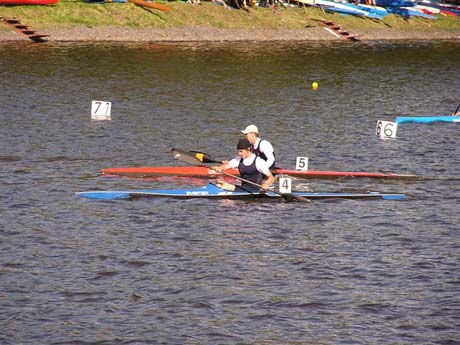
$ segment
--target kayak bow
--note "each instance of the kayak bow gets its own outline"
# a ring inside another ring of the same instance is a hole
[[[222,189],[211,183],[203,187],[191,189],[161,190],[143,190],[121,191],[98,191],[76,192],[76,196],[92,199],[101,200],[109,200],[132,199],[143,197],[167,197],[179,199],[204,198],[213,199],[242,199],[247,200],[265,198],[282,199],[281,195],[270,191],[263,193],[252,193],[241,191],[229,191]],[[298,196],[310,199],[374,199],[397,200],[403,200],[406,198],[404,194],[395,194],[375,192],[355,193],[325,192],[311,192],[293,191],[292,194]]]
[[[397,124],[416,123],[423,123],[425,124],[430,123],[443,122],[452,123],[456,123],[456,122],[460,123],[460,116],[427,116],[423,117],[419,116],[414,116],[416,117],[396,117],[395,121]]]

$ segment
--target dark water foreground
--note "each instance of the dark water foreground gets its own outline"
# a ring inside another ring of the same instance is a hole
[[[366,44],[320,43],[292,44],[210,44],[188,45],[148,44],[119,45],[29,44],[0,44],[0,189],[0,344],[460,344],[460,262],[459,211],[460,124],[400,125],[397,140],[378,140],[374,134],[377,120],[391,120],[400,115],[450,115],[460,102],[458,58],[460,50],[459,42],[416,43],[372,43]],[[148,181],[100,177],[99,172],[104,167],[144,165],[176,165],[169,151],[172,147],[204,150],[219,158],[232,157],[239,130],[254,122],[276,147],[279,166],[294,168],[296,156],[309,156],[311,170],[389,171],[429,176],[434,179],[412,183],[349,179],[338,181],[294,181],[296,188],[339,191],[370,190],[407,193],[408,201],[346,201],[300,203],[153,199],[111,202],[92,202],[74,197],[74,192],[95,189],[156,188],[195,186],[203,181],[166,179]],[[90,120],[91,100],[112,101],[112,121],[95,122]],[[319,90],[311,91],[311,82],[319,82]]]

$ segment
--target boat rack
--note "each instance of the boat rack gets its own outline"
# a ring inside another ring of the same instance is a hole
[[[46,34],[41,34],[30,28],[26,25],[21,23],[20,19],[14,18],[8,18],[0,17],[0,20],[4,22],[6,25],[10,26],[17,32],[26,36],[34,42],[45,42],[47,37],[50,35]]]
[[[312,20],[319,21],[324,28],[324,29],[333,35],[338,38],[343,38],[348,39],[354,41],[358,41],[360,40],[358,36],[352,34],[346,30],[345,30],[339,25],[332,21],[312,18]]]

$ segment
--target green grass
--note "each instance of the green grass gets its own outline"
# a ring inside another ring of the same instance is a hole
[[[163,1],[157,2],[171,7],[172,11],[168,12],[142,8],[130,3],[117,3],[95,4],[65,1],[61,0],[56,6],[22,6],[0,7],[0,16],[18,18],[28,25],[37,29],[45,29],[49,27],[67,27],[82,26],[93,27],[104,26],[127,27],[140,29],[149,27],[164,28],[175,27],[208,26],[220,28],[259,29],[302,29],[309,25],[314,27],[319,24],[311,18],[332,20],[350,30],[358,30],[362,32],[368,32],[381,29],[394,29],[400,31],[425,31],[434,30],[454,32],[460,32],[460,19],[447,17],[441,17],[437,20],[412,19],[408,20],[397,16],[389,15],[381,22],[350,16],[342,16],[335,14],[325,14],[320,9],[308,7],[304,8],[298,7],[281,8],[277,13],[267,8],[252,8],[249,13],[242,10],[229,10],[209,2],[194,6],[180,1],[167,2]]]

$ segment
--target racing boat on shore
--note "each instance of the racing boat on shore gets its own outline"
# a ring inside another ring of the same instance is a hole
[[[376,6],[371,6],[346,2],[342,2],[326,0],[296,0],[298,3],[318,7],[328,12],[337,13],[345,15],[353,15],[375,19],[383,19],[388,13],[385,8]]]
[[[211,183],[205,185],[207,186],[191,189],[161,190],[136,190],[128,191],[124,190],[114,191],[98,191],[76,192],[76,196],[90,199],[101,200],[109,200],[134,199],[144,197],[166,197],[180,199],[202,198],[211,199],[235,199],[239,200],[266,199],[283,199],[283,194],[277,192],[267,191],[266,193],[256,192],[234,191],[229,191],[222,189]],[[397,200],[405,200],[405,194],[394,194],[375,192],[353,193],[327,192],[311,192],[293,191],[291,194],[296,197],[302,197],[310,200],[317,199],[374,199]]]
[[[55,5],[57,4],[59,0],[0,0],[0,5]]]
[[[147,7],[147,8],[151,8],[167,12],[171,12],[171,8],[167,6],[154,2],[141,0],[127,0],[130,2],[138,6]]]
[[[397,124],[418,123],[424,123],[424,124],[440,122],[455,123],[460,123],[460,116],[426,116],[424,117],[420,116],[417,116],[413,117],[396,117],[395,121]]]
[[[120,176],[140,178],[147,178],[167,176],[210,178],[216,178],[223,175],[211,169],[211,167],[199,166],[168,166],[166,167],[130,167],[108,168],[102,169],[102,176]],[[276,168],[271,172],[275,175],[288,175],[292,177],[310,179],[335,179],[348,177],[357,178],[392,179],[409,180],[416,180],[416,175],[388,173],[370,172],[354,172],[332,171],[306,170],[307,171]],[[230,169],[225,171],[230,174],[239,176],[239,169]]]

